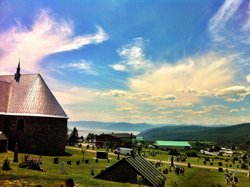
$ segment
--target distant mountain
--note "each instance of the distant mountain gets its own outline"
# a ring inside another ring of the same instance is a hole
[[[68,124],[69,128],[78,127],[76,128],[89,129],[100,129],[114,131],[133,131],[140,132],[151,128],[158,127],[157,125],[152,125],[144,123],[139,123],[135,124],[123,122],[105,122],[87,121],[70,121]]]
[[[221,142],[226,143],[231,143],[240,144],[245,141],[246,142],[250,142],[250,123],[244,123],[246,124],[241,124],[237,125],[222,127],[217,127],[195,126],[168,126],[155,128],[147,130],[141,132],[138,136],[144,136],[145,140],[151,141],[158,140],[200,140],[216,142],[221,143]]]
[[[145,140],[151,141],[158,140],[187,140],[191,138],[193,133],[211,129],[217,128],[219,127],[208,127],[204,126],[186,125],[183,125],[179,126],[167,126],[149,129],[141,132],[138,136],[144,136]]]

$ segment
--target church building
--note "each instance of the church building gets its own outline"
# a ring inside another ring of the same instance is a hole
[[[46,155],[61,155],[65,153],[65,148],[67,129],[67,123],[68,117],[42,78],[41,74],[21,74],[20,71],[20,61],[15,75],[0,75],[0,129],[8,138],[8,148],[12,150],[17,142],[20,152],[30,153]]]

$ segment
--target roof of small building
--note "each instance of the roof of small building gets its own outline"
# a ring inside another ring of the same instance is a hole
[[[174,146],[187,147],[191,147],[191,145],[186,141],[164,141],[156,140],[155,145],[160,146]]]
[[[21,74],[19,81],[14,80],[15,75],[4,75],[0,76],[0,114],[9,115],[37,116],[42,117],[68,118],[66,114],[50,90],[44,81],[40,74]]]
[[[101,178],[101,176],[105,174],[114,169],[118,168],[117,166],[123,162],[124,162],[128,163],[131,167],[137,171],[137,173],[150,182],[153,186],[157,186],[167,179],[166,178],[164,174],[163,174],[148,161],[144,158],[141,156],[136,156],[132,157],[132,156],[130,157],[126,157],[119,161],[102,172],[98,175],[97,174],[96,178]],[[159,176],[162,179],[160,180],[159,181]]]
[[[112,133],[110,134],[101,134],[98,136],[105,135],[112,136],[118,138],[131,138],[131,134],[129,133]],[[136,136],[132,134],[133,139],[134,137]]]
[[[144,137],[140,136],[136,136],[136,141],[144,141]]]
[[[2,132],[0,130],[0,140],[8,140],[7,136]]]

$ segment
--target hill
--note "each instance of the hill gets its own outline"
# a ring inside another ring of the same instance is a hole
[[[249,142],[250,140],[250,123],[244,123],[246,124],[241,124],[237,125],[222,127],[215,127],[193,126],[168,126],[157,128],[150,129],[142,132],[138,135],[140,136],[144,136],[145,139],[149,141],[153,141],[157,139],[166,140],[196,140],[211,141],[226,144],[230,144],[232,143],[238,145],[242,144],[242,142]]]
[[[116,131],[133,131],[140,132],[157,126],[153,125],[152,125],[144,123],[137,123],[135,124],[123,122],[105,122],[87,121],[71,121],[68,126],[71,128],[76,127],[80,129],[94,129]]]

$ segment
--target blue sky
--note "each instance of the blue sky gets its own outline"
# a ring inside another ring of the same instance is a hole
[[[147,0],[129,1],[95,1],[91,0],[59,1],[13,1],[1,0],[0,5],[0,74],[13,74],[19,58],[21,58],[22,73],[41,73],[49,86],[65,110],[71,120],[122,121],[137,123],[142,122],[157,124],[235,124],[250,121],[249,113],[250,77],[250,0],[187,0],[151,1]]]

